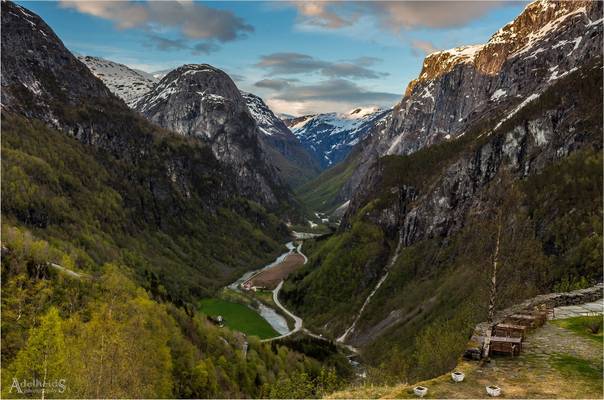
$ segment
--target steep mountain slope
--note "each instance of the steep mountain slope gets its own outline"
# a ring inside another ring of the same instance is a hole
[[[307,181],[318,174],[319,170],[319,164],[309,153],[287,127],[283,121],[274,115],[274,114],[261,98],[253,94],[245,92],[241,92],[246,102],[248,108],[252,116],[256,122],[261,135],[261,140],[265,145],[265,150],[268,154],[271,163],[276,166],[284,180],[292,187],[296,187]]]
[[[287,234],[285,227],[261,205],[246,199],[276,200],[270,187],[267,196],[251,195],[236,183],[242,178],[240,172],[218,161],[210,147],[164,130],[150,123],[130,109],[65,48],[57,36],[39,17],[10,2],[2,2],[2,72],[3,220],[33,230],[36,235],[67,249],[80,249],[88,255],[80,261],[83,265],[118,262],[132,269],[142,282],[155,276],[154,284],[163,286],[164,295],[185,299],[205,293],[228,282],[245,269],[253,268],[278,251]]]
[[[552,3],[539,1],[528,6],[524,13],[493,37],[513,30],[524,37],[511,49],[493,39],[489,48],[508,51],[503,59],[485,57],[466,49],[456,52],[452,64],[447,64],[451,51],[437,63],[429,55],[419,79],[411,83],[402,103],[395,108],[385,127],[369,139],[355,177],[354,192],[340,232],[316,245],[307,267],[290,278],[281,292],[288,303],[296,309],[314,329],[361,348],[364,358],[383,373],[414,379],[440,374],[453,366],[475,322],[485,319],[493,260],[499,263],[497,308],[535,293],[580,286],[602,280],[601,260],[602,222],[602,57],[602,2]],[[539,50],[539,57],[527,57]]]
[[[514,20],[495,33],[486,44],[469,46],[433,53],[426,57],[420,76],[409,84],[401,102],[394,107],[391,120],[374,135],[364,150],[355,173],[343,189],[342,197],[350,197],[376,159],[387,154],[400,155],[409,154],[426,146],[459,137],[480,119],[502,108],[512,111],[519,99],[528,101],[553,82],[581,65],[584,59],[600,54],[599,32],[601,28],[601,8],[598,2],[586,1],[561,2],[541,0],[532,3]]]
[[[319,175],[305,183],[296,189],[295,192],[302,203],[311,211],[325,213],[337,219],[341,218],[349,204],[348,200],[340,197],[341,189],[347,182],[354,172],[357,166],[357,162],[364,142],[356,145],[344,160],[320,173]]]
[[[137,99],[144,94],[150,91],[158,81],[153,75],[145,72],[132,69],[122,64],[101,58],[89,56],[78,56],[78,59],[85,64],[96,77],[102,80],[105,85],[117,96],[124,100],[131,107]]]
[[[376,108],[358,108],[344,114],[331,113],[305,116],[285,120],[286,124],[310,153],[321,162],[321,168],[327,168],[344,160],[354,146],[364,139],[374,127],[383,124],[386,118],[390,114],[390,110],[383,110]]]
[[[270,162],[278,169],[281,178],[292,187],[296,187],[316,175],[319,171],[318,164],[309,154],[279,118],[275,117],[273,113],[260,98],[250,93],[241,92],[251,114],[259,128],[259,138],[265,144],[264,149]],[[84,62],[95,76],[102,80],[113,93],[124,100],[130,107],[134,107],[141,97],[152,90],[166,74],[173,70],[167,70],[162,73],[150,74],[142,71],[138,71],[121,64],[101,58],[86,56],[79,56],[80,61]]]
[[[151,91],[139,98],[134,107],[150,120],[167,129],[186,137],[192,137],[208,144],[217,159],[237,172],[235,182],[241,193],[263,204],[275,207],[282,201],[287,201],[288,194],[274,169],[267,161],[260,142],[258,128],[249,111],[245,100],[230,77],[221,70],[205,64],[188,64],[180,67],[168,73]]]

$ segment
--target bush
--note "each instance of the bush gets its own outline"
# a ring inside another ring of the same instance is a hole
[[[596,316],[592,317],[586,317],[584,323],[583,323],[586,328],[593,334],[598,334],[602,328],[602,317],[600,316]]]

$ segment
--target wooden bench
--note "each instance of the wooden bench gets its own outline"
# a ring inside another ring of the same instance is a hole
[[[496,325],[493,329],[493,335],[500,337],[518,337],[522,339],[524,338],[526,333],[527,327],[522,325],[507,323],[501,323]]]
[[[528,314],[514,314],[504,319],[504,323],[524,326],[528,328],[534,328],[540,325],[540,320],[536,316]]]
[[[520,354],[522,347],[522,338],[518,337],[510,337],[492,336],[490,342],[490,353],[497,353],[508,354],[514,356],[516,356]]]

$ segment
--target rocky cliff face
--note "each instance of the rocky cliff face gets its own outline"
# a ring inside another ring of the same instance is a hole
[[[260,139],[263,143],[268,157],[270,161],[279,171],[283,179],[293,187],[298,186],[319,173],[320,167],[318,162],[303,146],[298,139],[290,130],[283,121],[274,114],[261,98],[253,94],[241,91],[252,117],[256,122],[260,135]]]
[[[151,91],[139,98],[133,107],[150,120],[167,129],[181,135],[196,138],[209,145],[217,159],[237,171],[237,183],[242,193],[259,200],[264,204],[277,205],[279,197],[285,190],[272,167],[266,162],[256,123],[249,111],[245,100],[230,77],[221,70],[205,64],[192,64],[182,66],[168,73]]]
[[[109,100],[114,97],[101,81],[93,77],[88,68],[72,56],[52,30],[40,17],[13,3],[3,1],[2,31],[2,109],[20,112],[28,116],[42,119],[57,126],[61,123],[57,107],[53,104],[58,100],[72,106],[95,99]]]
[[[600,54],[602,43],[602,3],[593,1],[561,2],[539,0],[527,6],[521,15],[494,34],[487,44],[468,46],[434,53],[426,57],[420,76],[409,84],[403,99],[393,110],[391,119],[368,140],[359,161],[360,166],[342,191],[349,196],[353,192],[376,159],[381,156],[410,154],[424,147],[461,136],[479,119],[513,110],[521,102],[537,95],[558,79],[579,67],[583,61]]]
[[[340,162],[346,158],[354,146],[361,142],[375,127],[383,125],[390,111],[373,107],[371,108],[357,108],[342,114],[332,113],[304,116],[289,119],[285,121],[287,125],[306,148],[320,163],[322,168],[327,168]]]
[[[318,164],[304,148],[283,122],[282,120],[276,117],[262,99],[250,93],[241,92],[252,117],[258,126],[257,134],[265,153],[265,157],[277,170],[282,180],[294,187],[304,182],[317,174],[319,170]],[[156,76],[145,72],[132,69],[122,64],[96,57],[86,56],[81,56],[77,58],[84,63],[97,78],[101,79],[112,92],[126,102],[130,107],[134,108],[142,96],[151,91],[170,70]]]
[[[364,201],[350,205],[357,210],[378,193],[385,201],[365,214],[364,218],[381,227],[389,236],[399,237],[402,248],[410,248],[421,242],[433,240],[445,246],[467,226],[470,215],[483,215],[485,210],[492,206],[486,198],[485,189],[506,172],[512,181],[521,182],[540,174],[549,166],[558,164],[578,150],[601,152],[602,146],[601,112],[596,105],[602,102],[601,58],[591,60],[585,67],[571,73],[545,92],[529,106],[508,119],[494,130],[488,122],[468,134],[474,136],[457,149],[451,147],[448,152],[443,152],[444,163],[433,162],[434,173],[425,175],[427,182],[413,184],[409,178],[395,184],[385,175],[392,174],[395,167],[387,161],[382,162],[379,168],[372,168],[362,184]],[[368,345],[397,327],[407,318],[402,306],[381,317],[374,317],[379,311],[375,304],[367,309],[365,320],[349,338],[352,344],[358,346]],[[547,215],[535,216],[537,229],[536,236],[544,241],[544,251],[557,254],[568,250],[548,244],[543,227],[557,218],[558,209],[551,209]],[[426,157],[425,151],[420,151],[415,161],[420,162],[419,157]],[[581,207],[576,204],[568,207],[575,209]],[[584,218],[576,215],[577,222]]]
[[[519,180],[540,173],[543,168],[565,158],[576,150],[587,147],[602,147],[597,137],[602,128],[595,122],[598,116],[597,110],[584,107],[578,104],[582,96],[574,94],[553,103],[553,88],[536,98],[521,111],[507,117],[503,123],[482,121],[472,130],[473,138],[461,146],[466,147],[464,153],[453,150],[449,160],[443,159],[448,165],[440,171],[437,179],[424,186],[423,193],[415,187],[406,185],[387,187],[397,200],[378,212],[367,214],[371,220],[393,234],[401,233],[403,246],[409,246],[423,239],[448,236],[462,227],[466,214],[472,205],[479,202],[479,193],[502,168],[509,171]],[[353,198],[351,209],[358,209],[375,193],[379,193],[386,181],[383,176],[386,163],[382,163],[366,176],[362,184],[363,192]],[[589,61],[589,67],[573,72],[563,83],[565,89],[556,88],[555,93],[559,94],[565,90],[572,91],[573,85],[602,84],[593,78],[594,72],[602,68],[602,61],[600,57]],[[532,115],[523,118],[528,112]],[[439,163],[435,161],[437,171]]]

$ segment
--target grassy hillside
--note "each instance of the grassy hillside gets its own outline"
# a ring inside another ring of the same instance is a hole
[[[357,163],[355,155],[357,154],[354,149],[348,156],[346,160],[323,172],[319,175],[296,189],[295,192],[298,198],[305,207],[312,212],[316,211],[329,213],[339,206],[337,196],[342,187],[350,177],[356,167]]]
[[[332,369],[323,369],[318,361],[276,344],[263,344],[255,337],[245,338],[239,333],[215,326],[192,307],[177,307],[138,285],[129,267],[117,263],[97,264],[92,261],[89,269],[97,271],[94,277],[84,276],[79,279],[49,267],[49,262],[57,262],[70,269],[78,270],[77,261],[86,255],[83,248],[72,247],[70,253],[21,229],[4,224],[2,228],[2,398],[30,397],[10,389],[14,378],[20,382],[38,379],[53,383],[43,396],[47,398],[207,398],[282,397],[280,391],[288,384],[305,383],[303,397],[318,397],[338,386],[339,378]],[[42,392],[36,391],[31,397],[42,397]],[[64,383],[59,386],[52,382]]]

